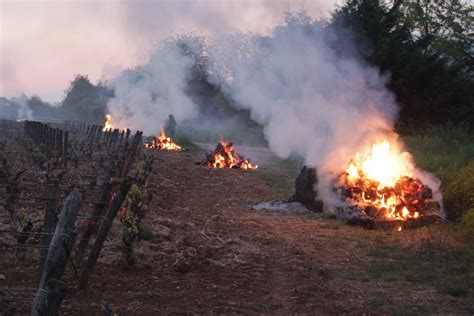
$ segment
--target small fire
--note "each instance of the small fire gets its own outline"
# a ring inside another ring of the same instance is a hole
[[[112,119],[111,115],[107,114],[105,117],[105,121],[104,122],[105,126],[103,127],[102,131],[105,131],[104,132],[112,129],[113,128],[112,123]]]
[[[233,143],[229,143],[222,138],[221,138],[215,150],[208,155],[205,163],[208,167],[213,168],[235,168],[247,170],[253,170],[258,168],[258,165],[253,164],[247,159],[238,155],[233,147],[232,148]]]
[[[162,150],[177,151],[181,151],[184,149],[183,148],[172,141],[170,137],[167,137],[163,128],[162,129],[160,135],[156,137],[150,142],[145,144],[145,148],[153,148]]]
[[[345,202],[351,207],[359,210],[362,215],[387,220],[405,220],[411,218],[415,219],[433,207],[432,193],[431,189],[424,185],[419,179],[413,178],[413,168],[408,154],[400,152],[398,148],[386,139],[380,143],[372,145],[363,155],[357,152],[355,159],[351,160],[346,170],[339,175],[337,186],[340,195],[345,198]]]

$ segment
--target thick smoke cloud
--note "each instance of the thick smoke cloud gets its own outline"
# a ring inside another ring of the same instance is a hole
[[[242,107],[251,110],[252,118],[263,126],[271,149],[282,158],[294,154],[302,156],[307,164],[322,168],[343,165],[369,138],[391,130],[398,110],[394,97],[385,87],[387,78],[381,75],[378,70],[363,63],[346,52],[352,44],[348,38],[339,37],[337,31],[327,27],[321,22],[312,21],[303,11],[297,14],[288,14],[284,25],[276,28],[270,36],[246,36],[227,38],[228,45],[217,44],[211,52],[216,52],[213,57],[215,61],[212,79],[217,84]]]
[[[145,65],[132,70],[125,71],[117,78],[110,83],[115,92],[115,97],[109,101],[108,108],[113,116],[114,124],[123,127],[130,127],[143,130],[147,134],[157,134],[163,126],[169,114],[172,113],[179,122],[185,119],[191,119],[197,115],[198,111],[197,107],[185,93],[188,75],[193,63],[191,58],[184,55],[182,50],[174,44],[166,42],[155,50]]]
[[[307,165],[317,167],[320,178],[318,190],[328,205],[336,206],[341,202],[334,196],[332,182],[334,175],[340,172],[357,153],[385,139],[390,140],[392,152],[400,157],[397,168],[403,174],[417,177],[434,189],[435,197],[441,202],[438,180],[429,174],[416,169],[411,156],[404,151],[393,127],[399,111],[394,95],[385,87],[389,78],[377,69],[366,64],[359,56],[357,46],[352,40],[348,31],[327,26],[324,22],[312,20],[305,12],[287,13],[284,25],[276,27],[270,36],[233,36],[215,42],[210,50],[214,70],[211,66],[211,77],[214,83],[220,86],[240,107],[250,110],[252,118],[262,125],[271,150],[282,158],[295,154],[302,157]]]
[[[297,13],[286,13],[286,21],[267,35],[235,33],[208,38],[185,36],[178,41],[169,41],[157,49],[144,66],[124,73],[113,82],[116,96],[109,104],[109,108],[119,125],[142,129],[148,133],[157,133],[169,113],[173,113],[179,121],[191,120],[199,114],[198,107],[186,87],[192,67],[199,60],[205,63],[203,68],[210,83],[220,88],[238,108],[249,110],[252,119],[261,125],[271,150],[281,157],[297,155],[303,158],[305,164],[317,167],[320,176],[319,191],[327,203],[336,205],[340,202],[333,196],[331,183],[335,173],[340,172],[357,152],[385,139],[390,139],[394,153],[401,155],[399,166],[403,174],[416,176],[429,185],[437,192],[440,184],[433,177],[416,169],[409,154],[403,153],[402,147],[394,130],[394,124],[399,110],[394,96],[386,87],[389,77],[363,61],[349,32],[328,25],[323,21],[314,21],[304,10]],[[189,49],[184,53],[182,43]]]

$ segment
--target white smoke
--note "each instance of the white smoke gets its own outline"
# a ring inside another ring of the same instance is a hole
[[[392,130],[398,110],[393,94],[385,88],[387,77],[381,75],[377,69],[369,66],[357,59],[344,53],[341,49],[350,44],[346,38],[339,38],[336,31],[327,27],[321,22],[314,21],[303,12],[296,14],[288,13],[285,25],[276,28],[272,34],[266,37],[254,36],[233,37],[225,40],[232,45],[217,45],[213,51],[218,51],[213,56],[216,68],[211,78],[242,107],[251,111],[252,118],[262,125],[271,149],[281,157],[287,157],[292,154],[301,155],[307,164],[325,169],[344,164],[353,156],[354,152],[372,137]],[[339,50],[331,45],[338,41]]]
[[[357,52],[356,45],[344,30],[339,30],[322,21],[314,21],[304,10],[297,13],[286,13],[285,23],[277,27],[268,35],[234,33],[206,39],[193,37],[182,38],[190,50],[185,54],[177,41],[169,41],[156,50],[146,65],[124,73],[113,82],[116,96],[108,105],[114,119],[122,127],[140,128],[147,133],[157,133],[169,113],[173,113],[179,121],[195,118],[198,114],[198,108],[186,93],[186,86],[191,67],[199,60],[205,63],[203,68],[209,81],[220,88],[240,108],[249,110],[252,118],[262,126],[271,150],[283,158],[296,154],[304,159],[305,164],[317,167],[320,178],[319,191],[327,203],[335,205],[339,204],[332,193],[332,181],[335,172],[340,172],[355,155],[360,150],[388,138],[401,153],[402,147],[394,130],[394,124],[399,110],[394,96],[386,87],[389,78],[376,68],[365,63]],[[438,195],[439,182],[433,177],[415,169],[410,156],[405,154],[408,170],[434,189]]]
[[[33,118],[33,113],[28,104],[28,99],[26,95],[23,94],[18,97],[15,97],[11,98],[11,102],[15,104],[17,107],[17,119],[26,120],[32,120]]]
[[[173,114],[177,121],[194,118],[198,112],[197,107],[188,96],[184,94],[190,69],[193,64],[193,60],[184,54],[180,48],[170,42],[165,42],[150,55],[148,62],[144,65],[124,72],[110,83],[116,95],[108,102],[108,109],[112,115],[114,124],[120,127],[136,128],[142,130],[147,134],[157,134],[163,126],[169,114]]]
[[[285,24],[274,29],[270,36],[249,35],[235,36],[215,41],[211,57],[214,62],[210,78],[225,91],[241,107],[250,110],[252,118],[262,125],[271,150],[284,159],[294,154],[301,156],[307,165],[317,167],[320,178],[318,190],[327,204],[335,206],[341,202],[334,196],[332,182],[335,173],[341,172],[358,151],[387,138],[403,160],[405,171],[418,177],[432,188],[440,203],[439,182],[432,176],[416,169],[410,155],[402,152],[403,148],[394,130],[394,124],[399,110],[393,94],[386,87],[388,76],[381,74],[377,68],[368,65],[358,56],[356,46],[347,35],[348,33],[329,26],[323,22],[313,20],[303,11],[296,13],[287,13]]]

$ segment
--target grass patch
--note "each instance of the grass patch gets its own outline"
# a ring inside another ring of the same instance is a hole
[[[175,137],[174,142],[183,148],[184,148],[184,150],[191,152],[198,152],[202,150],[196,145],[187,137],[186,136],[181,134],[177,134]]]
[[[465,236],[468,238],[474,238],[474,207],[471,207],[463,216],[463,217],[461,221],[457,227],[458,232],[463,236]]]
[[[301,164],[300,160],[296,158],[292,157],[285,159],[281,159],[277,157],[272,157],[267,163],[267,169],[261,169],[254,174],[276,190],[279,199],[284,200],[289,199],[293,195],[294,191],[294,182],[299,171]]]
[[[386,281],[392,282],[397,281],[403,281],[420,284],[428,284],[434,287],[440,292],[456,297],[469,295],[474,288],[473,268],[474,264],[474,255],[472,251],[468,250],[452,250],[446,253],[440,254],[419,254],[397,245],[392,245],[378,245],[368,251],[368,255],[374,258],[371,263],[366,269],[366,273],[372,278],[380,278]]]
[[[289,181],[288,177],[284,175],[277,175],[263,172],[259,174],[259,177],[272,187],[278,190],[292,191],[291,185],[291,181]]]
[[[445,203],[450,219],[455,219],[467,216],[463,224],[474,224],[474,220],[470,220],[469,214],[471,209],[474,209],[474,161],[473,161],[454,173],[452,179],[445,185],[444,192]],[[472,225],[472,230],[474,233],[474,225]]]
[[[428,171],[434,174],[444,182],[450,181],[455,173],[474,159],[474,132],[470,131],[466,128],[461,126],[429,126],[421,128],[417,127],[403,128],[401,131],[402,138],[407,148],[414,158],[417,165],[423,169]]]
[[[454,278],[452,279],[444,280],[444,282],[438,284],[437,286],[438,290],[439,290],[444,293],[455,297],[465,296],[469,293],[470,287],[473,284],[467,280],[463,278]]]

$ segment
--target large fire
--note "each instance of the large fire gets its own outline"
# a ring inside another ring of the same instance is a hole
[[[181,151],[184,149],[183,148],[172,141],[171,138],[166,136],[164,129],[162,129],[160,135],[153,138],[154,139],[150,142],[145,144],[145,148],[153,148],[162,150],[175,151]]]
[[[211,168],[235,168],[247,170],[253,170],[258,168],[258,165],[252,163],[247,159],[237,154],[234,148],[232,147],[233,143],[230,143],[221,138],[214,151],[207,155],[207,159],[205,160],[204,164]]]
[[[407,153],[403,153],[387,139],[368,148],[364,154],[357,153],[355,159],[351,160],[347,168],[338,176],[336,185],[339,195],[344,198],[347,205],[359,212],[363,216],[383,220],[404,220],[412,218],[417,218],[430,212],[439,207],[438,203],[432,200],[432,190],[423,184],[420,180],[413,177],[413,168]]]
[[[107,114],[105,117],[105,121],[104,122],[105,126],[103,127],[102,131],[105,131],[104,132],[112,129],[113,128],[112,123],[112,119],[111,115]]]

